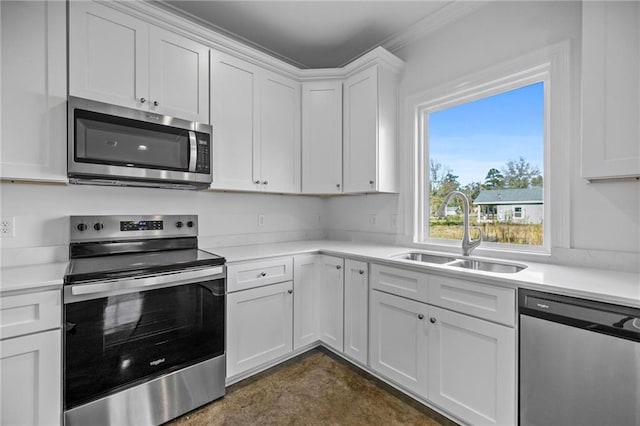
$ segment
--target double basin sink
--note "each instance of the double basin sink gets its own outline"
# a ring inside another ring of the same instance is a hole
[[[409,252],[393,256],[393,258],[409,260],[418,262],[443,265],[458,268],[491,272],[498,273],[516,273],[526,268],[526,266],[517,264],[495,262],[469,258],[457,258],[452,256],[431,254],[419,252]]]

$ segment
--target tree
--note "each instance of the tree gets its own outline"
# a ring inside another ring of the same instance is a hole
[[[430,161],[430,189],[431,195],[436,195],[441,192],[441,188],[446,179],[447,175],[452,175],[452,169],[448,166],[444,166],[435,159],[431,158]]]
[[[480,192],[483,187],[481,183],[479,182],[472,182],[468,184],[461,188],[461,191],[469,198],[470,202],[473,202]]]
[[[491,168],[486,175],[483,187],[490,190],[504,188],[505,183],[505,179],[503,174],[499,170],[495,168]]]
[[[540,183],[542,182],[542,178],[540,170],[536,167],[531,165],[521,156],[517,162],[512,160],[506,163],[505,167],[502,168],[502,173],[504,177],[505,188],[527,188],[533,185],[533,182]]]

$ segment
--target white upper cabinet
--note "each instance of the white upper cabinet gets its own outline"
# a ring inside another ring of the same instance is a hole
[[[206,46],[168,31],[150,25],[149,47],[150,45],[149,64],[150,69],[149,78],[149,90],[152,110],[165,115],[184,118],[205,123],[209,123],[209,63],[208,58],[209,50]]]
[[[260,125],[259,77],[260,69],[254,65],[231,56],[211,50],[211,123],[213,127],[213,181],[211,187],[215,189],[248,190],[259,190],[261,185],[255,183],[253,167],[254,146],[259,145]]]
[[[344,84],[344,137],[343,141],[344,175],[344,192],[350,193],[365,192],[398,192],[396,124],[397,114],[396,74],[382,65],[375,65],[347,77]]]
[[[333,194],[342,193],[342,81],[332,81],[309,82],[302,85],[302,192],[306,194]]]
[[[582,51],[582,177],[589,179],[635,177],[640,176],[640,4],[636,2],[583,2]]]
[[[300,151],[301,147],[300,132],[300,112],[301,108],[300,91],[300,83],[271,72],[265,72],[262,82],[261,105],[261,127],[260,145],[254,147],[254,152],[260,152],[255,156],[260,162],[254,160],[254,176],[259,176],[266,191],[272,192],[295,193],[300,193]]]
[[[1,178],[8,179],[53,181],[66,182],[66,98],[67,94],[66,77],[66,2],[22,1],[1,1],[0,5],[1,57],[2,66],[0,91],[1,101],[0,131],[1,137]]]
[[[132,108],[144,109],[157,113],[205,123],[209,121],[208,100],[208,48],[182,36],[160,29],[141,20],[98,3],[84,1],[69,3],[69,91],[71,95]]]
[[[211,50],[211,122],[214,134],[213,167],[212,189],[260,191],[287,193],[300,193],[300,84],[294,80],[279,75],[229,55]]]

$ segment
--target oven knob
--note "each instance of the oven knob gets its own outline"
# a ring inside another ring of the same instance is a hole
[[[183,222],[181,221],[177,221],[179,222],[176,222],[175,226],[178,228],[182,228],[183,226]]]
[[[192,228],[194,226],[194,222],[192,221],[188,221],[187,223],[187,227]]]
[[[81,223],[77,225],[77,227],[78,231],[82,232],[86,230],[87,229],[87,225],[83,223]]]
[[[95,229],[93,230],[99,231],[103,229],[104,228],[103,224],[99,223],[95,223],[93,227]]]

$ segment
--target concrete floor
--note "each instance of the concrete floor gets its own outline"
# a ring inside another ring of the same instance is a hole
[[[314,349],[291,360],[227,388],[227,393],[225,397],[191,412],[168,424],[172,426],[235,425],[429,425],[456,425],[451,421],[427,408],[365,372],[324,349]]]

